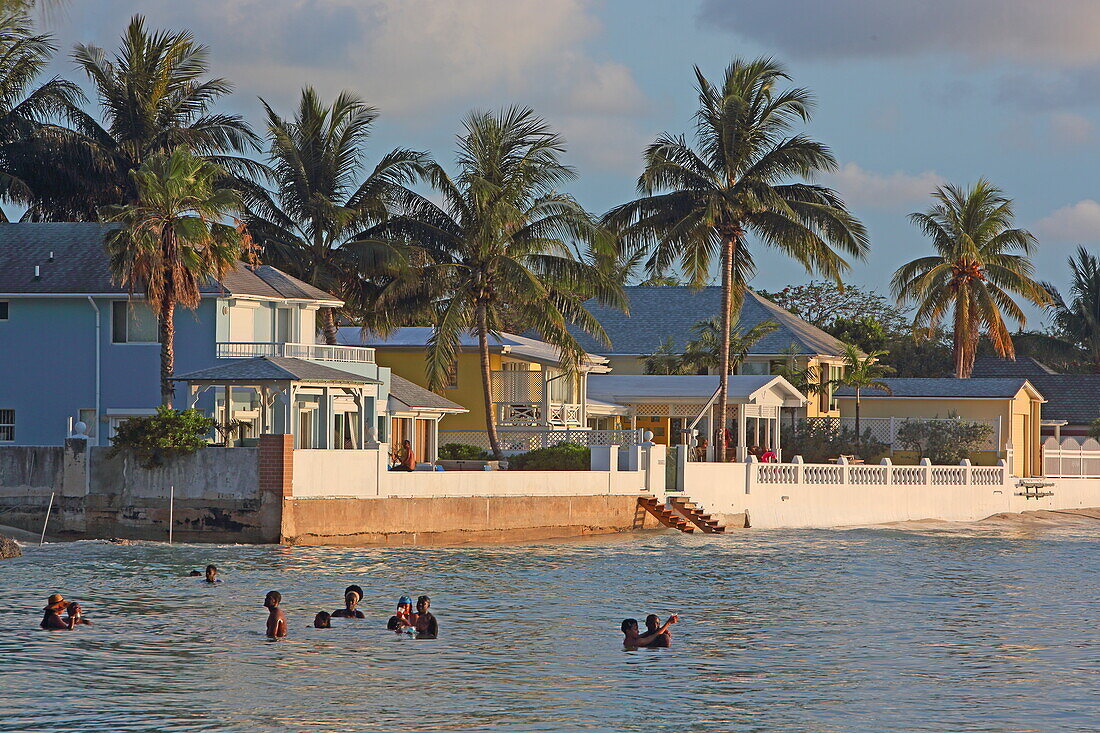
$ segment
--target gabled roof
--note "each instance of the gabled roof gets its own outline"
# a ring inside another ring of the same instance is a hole
[[[1029,379],[1043,395],[1047,399],[1041,412],[1044,420],[1065,420],[1071,424],[1087,424],[1100,416],[1100,374],[1049,374],[1034,377]]]
[[[339,327],[338,332],[338,343],[348,345],[369,346],[378,350],[417,351],[425,349],[434,330],[430,327],[404,327],[396,329],[386,337],[373,336],[365,340],[359,327]],[[491,352],[505,354],[552,366],[560,364],[560,351],[556,346],[534,338],[507,333],[489,336],[489,347]],[[459,346],[462,351],[476,351],[478,347],[477,336],[464,331],[459,337]],[[597,371],[607,362],[606,358],[589,353],[585,358],[588,367]]]
[[[382,384],[377,380],[301,359],[285,357],[264,356],[246,359],[228,360],[216,366],[175,377],[175,381],[216,381],[221,382],[294,381],[362,384]]]
[[[12,295],[40,295],[61,294],[76,295],[109,294],[127,295],[127,289],[113,282],[104,245],[107,234],[118,229],[118,225],[90,222],[68,223],[0,223],[0,293]],[[239,262],[220,282],[212,280],[199,289],[204,294],[284,300],[309,301],[327,305],[341,305],[340,299],[268,265],[252,266]],[[34,278],[34,267],[39,266],[40,278]]]
[[[1015,360],[1002,358],[998,356],[982,356],[976,358],[971,376],[984,378],[1005,377],[1020,377],[1030,379],[1034,377],[1058,374],[1054,370],[1031,356],[1017,356]]]
[[[1023,389],[1027,388],[1041,399],[1043,395],[1026,378],[1004,378],[889,378],[880,380],[892,389],[890,393],[875,389],[861,389],[861,399],[890,398],[1012,399]],[[854,397],[854,388],[845,386],[838,388],[835,392],[836,397]]]
[[[391,380],[389,390],[389,395],[391,399],[395,398],[408,407],[435,410],[447,412],[468,412],[469,410],[396,374],[391,373]]]
[[[614,403],[638,403],[647,401],[657,403],[682,402],[706,402],[713,396],[718,387],[719,375],[609,375],[590,375],[587,385],[588,397]],[[796,401],[800,405],[805,403],[805,398],[788,382],[781,376],[769,375],[731,375],[728,379],[728,398],[731,403],[748,403],[758,398],[761,394],[770,390],[777,391],[787,400]]]
[[[692,288],[683,286],[669,287],[629,286],[624,289],[630,304],[630,314],[588,300],[585,305],[601,324],[611,341],[611,347],[607,347],[576,328],[569,329],[585,349],[593,353],[609,355],[622,354],[640,355],[652,353],[667,339],[671,337],[674,351],[681,353],[692,336],[691,328],[695,323],[716,316],[721,311],[721,287]],[[746,292],[738,327],[746,329],[766,320],[773,320],[779,328],[756,343],[749,353],[775,355],[784,353],[792,347],[796,354],[831,356],[843,356],[845,346],[842,342],[750,290]]]

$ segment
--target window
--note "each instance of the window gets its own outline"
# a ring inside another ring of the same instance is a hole
[[[159,325],[157,317],[147,303],[140,301],[113,301],[112,306],[112,342],[118,344],[150,344],[159,342]]]
[[[743,375],[766,375],[770,373],[770,362],[746,361],[741,363],[739,373]]]
[[[94,408],[83,408],[78,410],[78,420],[85,423],[87,427],[86,435],[92,438],[96,437],[96,427],[97,425],[96,412]]]
[[[828,384],[827,389],[823,390],[820,397],[822,411],[834,411],[839,409],[838,403],[834,396],[837,381],[843,376],[844,372],[843,366],[833,365],[828,365],[827,373],[823,364],[820,370],[824,378],[824,382]]]
[[[15,440],[15,409],[0,409],[0,442],[10,442]]]
[[[0,321],[7,321],[9,318],[9,301],[0,301]]]
[[[285,308],[277,308],[275,312],[275,336],[274,341],[277,343],[289,343],[293,342],[292,326],[292,310]]]
[[[458,362],[456,358],[450,362],[447,369],[445,387],[449,389],[454,389],[458,388]]]

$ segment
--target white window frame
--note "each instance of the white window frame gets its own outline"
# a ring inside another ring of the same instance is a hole
[[[11,432],[11,439],[4,439],[0,438],[0,443],[12,443],[15,441],[16,411],[14,408],[0,408],[0,428],[10,428]],[[10,412],[10,422],[4,421],[4,418],[7,418]]]
[[[158,326],[158,335],[157,340],[151,341],[128,341],[130,340],[118,341],[115,340],[115,309],[118,304],[123,304],[129,310],[132,301],[124,300],[111,300],[110,329],[110,344],[113,346],[143,346],[160,345],[159,338],[159,323]],[[136,302],[145,303],[145,301],[141,300]],[[127,324],[129,314],[127,312]],[[128,340],[128,331],[126,336]]]

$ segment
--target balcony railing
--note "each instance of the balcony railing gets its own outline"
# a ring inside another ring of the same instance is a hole
[[[375,349],[367,347],[315,344],[256,342],[217,342],[216,347],[216,358],[250,358],[266,356],[275,356],[315,360],[356,363],[375,363]]]
[[[578,404],[558,403],[553,402],[546,404],[530,402],[509,402],[505,403],[497,403],[497,421],[498,425],[531,427],[544,426],[581,426],[582,406]]]

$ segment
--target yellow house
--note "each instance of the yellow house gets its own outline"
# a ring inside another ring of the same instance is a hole
[[[897,429],[907,419],[944,419],[953,413],[966,420],[983,422],[993,427],[993,436],[986,447],[971,456],[971,462],[982,465],[991,465],[1001,458],[1010,458],[1013,475],[1028,477],[1041,475],[1040,448],[1041,411],[1045,398],[1026,378],[891,378],[882,380],[890,389],[890,394],[880,390],[861,390],[860,409],[861,431],[870,430],[873,437],[893,447]],[[844,425],[851,427],[855,412],[855,396],[851,387],[836,390]],[[899,449],[894,451],[895,457],[916,458]]]
[[[587,400],[587,374],[608,372],[607,359],[587,354],[579,370],[571,374],[560,368],[560,351],[551,344],[523,336],[503,333],[490,337],[489,354],[491,373],[490,413],[496,426],[504,428],[556,430],[585,429],[592,419],[613,414],[627,414],[624,408]],[[450,431],[484,431],[486,424],[486,403],[476,336],[463,334],[456,360],[449,371],[448,380],[440,392],[448,400],[464,408],[466,412],[447,415],[444,427]],[[339,330],[340,343],[374,347],[376,362],[417,385],[427,388],[426,351],[431,327],[407,327],[397,329],[386,338],[375,337],[364,343],[359,328],[345,327]]]

